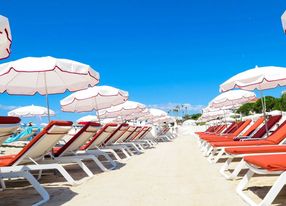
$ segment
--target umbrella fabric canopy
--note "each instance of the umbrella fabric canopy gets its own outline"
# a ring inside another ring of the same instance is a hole
[[[29,57],[6,63],[0,65],[0,93],[7,92],[8,94],[27,95],[33,95],[38,92],[42,95],[51,94],[63,93],[67,90],[74,91],[85,89],[89,86],[95,86],[99,81],[99,74],[88,65],[66,59],[58,59],[51,57]]]
[[[113,107],[107,108],[109,109],[100,110],[98,111],[100,118],[111,118],[120,116],[124,117],[130,115],[134,113],[137,113],[142,111],[146,108],[145,105],[142,104],[137,102],[131,101],[127,101],[122,104]]]
[[[128,98],[128,92],[109,86],[95,86],[74,93],[65,98],[60,102],[62,110],[62,111],[69,112],[84,112],[109,108],[109,107],[124,103]]]
[[[267,66],[265,67],[256,67],[256,68],[245,71],[234,76],[222,84],[220,86],[220,91],[227,91],[236,88],[241,88],[245,90],[253,90],[257,89],[260,90],[264,90],[274,88],[278,86],[282,86],[286,85],[286,68],[280,67],[271,66]],[[268,130],[266,122],[266,106],[265,99],[264,101],[261,97],[262,106],[265,119],[265,125],[267,133],[267,137],[268,135]],[[262,93],[261,91],[261,94],[263,97]]]
[[[48,112],[47,108],[44,107],[31,105],[32,106],[26,106],[18,108],[9,112],[8,111],[8,116],[26,117],[30,117],[39,116],[43,117],[44,116],[48,116]],[[55,112],[51,110],[50,111],[50,115],[53,116],[55,115]]]
[[[283,30],[286,34],[286,11],[282,14],[281,18]]]
[[[97,116],[93,115],[86,115],[88,116],[81,117],[81,118],[76,121],[78,122],[98,122],[98,120]]]
[[[8,18],[5,17],[0,15],[0,60],[9,57],[10,53],[10,49],[12,42],[12,38],[9,23]]]
[[[267,66],[263,67],[257,67],[240,73],[232,77],[220,85],[220,91],[223,92],[236,88],[240,88],[244,90],[262,90],[274,88],[278,86],[282,86],[286,85],[286,68],[280,67],[270,66]]]
[[[8,92],[8,94],[27,95],[34,95],[36,92],[42,95],[46,95],[47,106],[49,112],[49,107],[48,94],[54,94],[63,93],[67,90],[71,91],[75,91],[88,88],[89,86],[93,86],[99,82],[99,74],[88,65],[66,59],[58,59],[51,57],[28,57],[21,59],[6,63],[0,65],[0,93]],[[50,114],[49,117],[50,122]]]
[[[164,117],[168,115],[167,112],[164,111],[159,109],[151,108],[150,107],[149,111],[152,116],[157,117]]]
[[[241,90],[232,90],[223,93],[214,98],[210,103],[210,106],[213,108],[218,108],[227,107],[231,106],[236,107],[239,105],[255,100],[256,100],[256,96],[255,93],[249,91]]]

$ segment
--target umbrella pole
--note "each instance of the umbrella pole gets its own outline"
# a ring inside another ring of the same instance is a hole
[[[47,107],[48,117],[48,121],[50,124],[50,111],[49,100],[48,93],[47,84],[46,77],[46,73],[44,73],[44,79],[45,87],[46,101]]]
[[[266,111],[266,103],[263,99],[264,97],[263,96],[263,92],[264,91],[260,90],[261,96],[262,109],[263,111],[264,119],[266,132],[267,138],[269,136],[268,125],[267,126]]]
[[[97,109],[95,109],[95,112],[98,119],[98,121],[101,125],[101,122],[99,113]],[[96,97],[95,99],[95,108],[98,108],[98,103],[97,105]]]

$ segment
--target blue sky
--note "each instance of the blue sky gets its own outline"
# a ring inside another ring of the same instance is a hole
[[[1,63],[28,56],[50,56],[73,59],[90,65],[101,74],[101,85],[111,85],[129,91],[130,99],[150,105],[158,105],[165,108],[178,103],[188,103],[194,106],[193,112],[202,105],[206,105],[210,100],[218,94],[218,85],[233,75],[257,65],[262,66],[273,65],[286,67],[286,37],[283,33],[280,19],[281,15],[286,8],[286,0],[216,0],[177,0],[170,1],[166,0],[118,1],[113,0],[105,1],[89,0],[75,1],[71,0],[43,1],[30,0],[22,1],[10,1],[0,0],[0,14],[7,16],[10,21],[13,37],[12,56]],[[0,115],[5,115],[12,106],[22,106],[32,104],[45,105],[45,98],[39,95],[29,97],[15,96],[0,94]],[[66,114],[60,112],[59,100],[69,94],[51,95],[51,108],[58,112],[57,119],[69,119],[74,120],[83,114]],[[278,96],[283,88],[265,92],[267,94]]]

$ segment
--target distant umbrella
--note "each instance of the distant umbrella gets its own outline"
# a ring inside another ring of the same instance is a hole
[[[55,112],[51,110],[50,110],[48,114],[47,108],[39,106],[31,105],[30,106],[26,106],[15,109],[9,112],[8,111],[8,116],[26,117],[30,117],[39,116],[41,117],[48,116],[49,113],[51,117],[55,115]]]
[[[282,14],[281,18],[283,30],[286,34],[286,11]]]
[[[5,17],[0,15],[0,60],[9,57],[11,51],[10,50],[10,49],[12,42],[12,38],[9,23],[8,18]]]

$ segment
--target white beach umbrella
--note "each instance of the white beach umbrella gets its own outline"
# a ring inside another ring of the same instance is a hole
[[[281,18],[283,30],[286,34],[286,11],[282,14]]]
[[[149,108],[149,111],[151,115],[157,118],[159,117],[163,117],[168,116],[167,112],[164,111],[160,109],[153,108]]]
[[[252,69],[247,70],[236,75],[232,77],[220,85],[220,91],[224,92],[235,88],[240,88],[246,90],[261,90],[261,96],[263,96],[262,90],[270,89],[275,88],[279,86],[285,86],[286,84],[286,68],[273,66],[266,66],[264,67],[256,67]],[[267,121],[266,118],[266,108],[265,99],[264,101],[262,97],[261,99],[263,111],[265,118],[265,122]],[[268,135],[268,131],[267,124],[265,124],[266,130]]]
[[[254,92],[247,91],[243,90],[230,90],[232,91],[228,91],[221,94],[216,97],[209,103],[210,107],[214,108],[233,107],[237,107],[243,104],[251,101],[256,100],[256,96]]]
[[[31,106],[26,106],[15,109],[9,112],[8,111],[8,116],[26,117],[30,117],[39,116],[41,117],[48,116],[48,112],[47,108],[39,106],[29,105]],[[49,112],[51,116],[54,116],[55,114],[55,112],[51,110]]]
[[[245,90],[249,90],[249,91],[257,89],[258,90],[272,89],[278,86],[285,86],[286,84],[286,68],[273,66],[267,66],[263,67],[256,67],[252,69],[247,70],[236,75],[232,77],[220,85],[220,91],[223,92],[233,89],[238,88]]]
[[[99,74],[88,65],[66,59],[59,59],[51,57],[29,57],[6,63],[0,65],[0,93],[8,92],[8,94],[27,95],[34,95],[36,92],[42,95],[46,95],[47,103],[49,109],[48,94],[54,94],[63,93],[68,90],[71,91],[75,91],[85,89],[90,86],[96,85],[99,81]]]
[[[73,93],[67,97],[60,101],[62,111],[69,112],[86,112],[94,110],[99,110],[108,108],[116,105],[121,104],[128,100],[128,92],[109,86],[95,86]]]
[[[77,120],[77,122],[98,122],[98,120],[97,116],[93,115],[89,115],[82,117]]]
[[[12,42],[12,38],[8,18],[5,17],[0,15],[0,59],[4,59],[8,57],[9,57],[10,53],[10,49]]]
[[[142,104],[137,102],[131,101],[127,101],[122,104],[120,104],[116,106],[111,107],[107,109],[99,110],[98,113],[101,119],[102,118],[110,118],[122,116],[123,117],[130,115],[134,114],[132,113],[137,113],[142,111],[146,108],[145,105]]]

